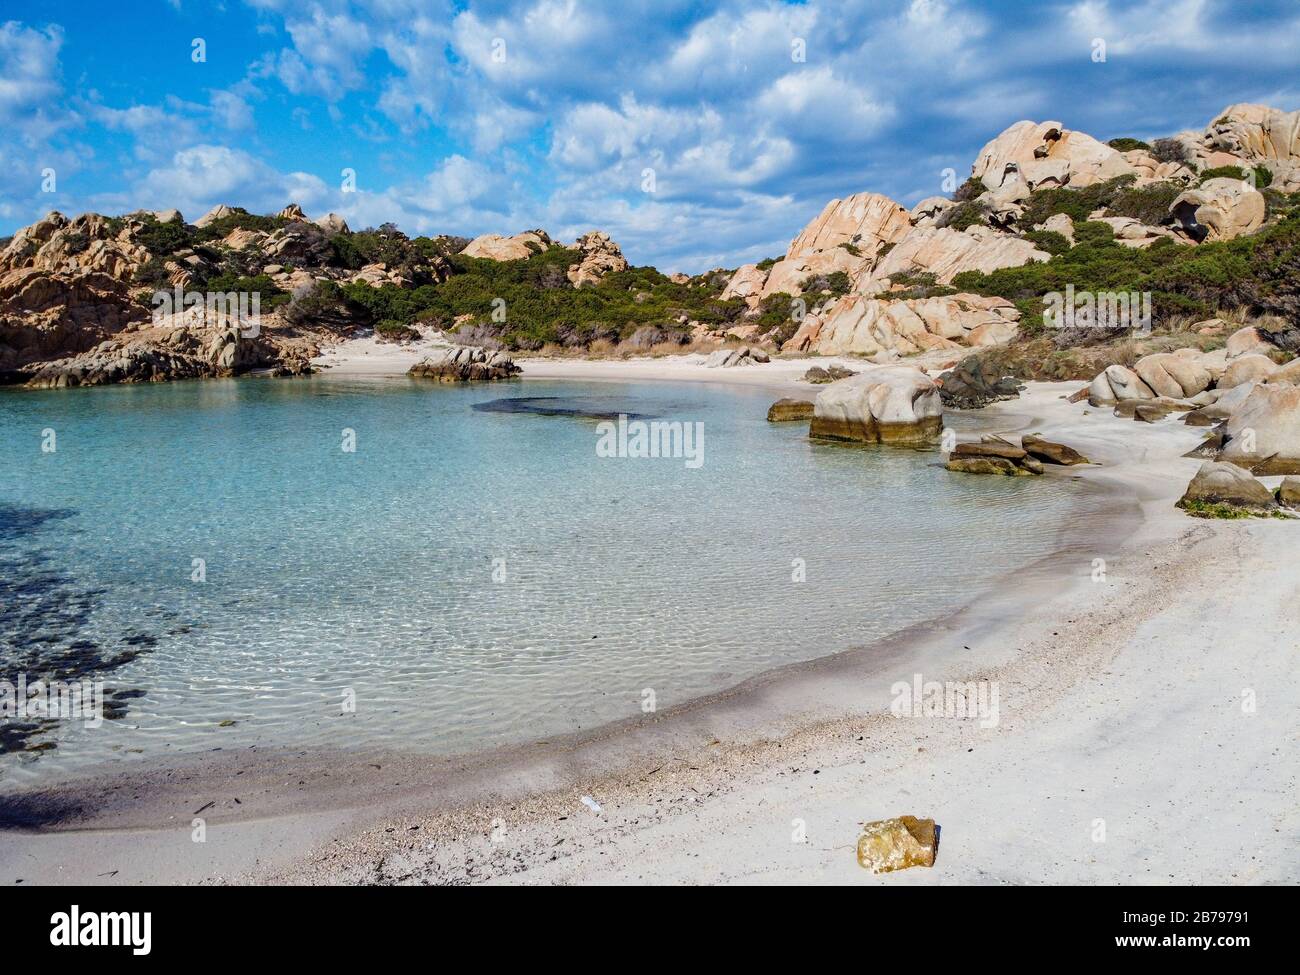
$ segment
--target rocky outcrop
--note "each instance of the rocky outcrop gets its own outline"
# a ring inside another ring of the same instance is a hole
[[[1279,503],[1289,508],[1300,508],[1300,478],[1288,476],[1281,483],[1275,493],[1275,497]]]
[[[1242,160],[1266,166],[1273,175],[1272,186],[1286,192],[1300,191],[1300,111],[1285,112],[1263,105],[1243,103],[1227,107],[1206,129],[1202,141],[1208,148],[1228,153]]]
[[[719,349],[709,354],[704,361],[703,365],[708,368],[727,368],[766,363],[770,361],[769,356],[761,350],[749,346],[736,349]]]
[[[768,422],[778,422],[811,420],[816,406],[812,401],[789,398],[783,398],[773,403],[769,409],[767,417]]]
[[[955,409],[979,409],[993,402],[1017,398],[1024,385],[1013,377],[989,373],[987,364],[977,356],[968,356],[960,361],[953,369],[937,378],[944,407]]]
[[[894,444],[925,444],[933,442],[941,433],[943,411],[938,386],[920,370],[905,366],[893,366],[875,369],[831,384],[817,396],[810,431],[811,437],[854,442]]]
[[[905,356],[927,350],[1001,344],[1011,340],[1017,333],[1020,314],[1011,301],[968,294],[897,301],[851,294],[837,300],[819,315],[808,316],[783,347],[783,351],[802,351],[825,355],[855,354],[872,355],[884,352]]]
[[[1057,121],[1038,123],[1026,120],[1014,123],[982,148],[972,169],[972,175],[981,181],[988,190],[995,191],[1011,183],[1022,182],[1031,190],[1068,186],[1079,187],[1134,172],[1133,166],[1116,150],[1084,133],[1066,129]]]
[[[1176,231],[1193,242],[1230,239],[1254,232],[1262,225],[1266,214],[1266,204],[1263,195],[1239,179],[1228,177],[1216,177],[1180,194],[1171,205],[1170,212]]]
[[[1197,471],[1177,506],[1196,512],[1208,505],[1226,505],[1231,508],[1257,512],[1266,512],[1276,508],[1276,502],[1271,492],[1248,472],[1233,464],[1208,461]]]
[[[607,274],[628,269],[629,265],[620,248],[605,232],[593,231],[578,238],[574,246],[582,255],[581,261],[570,266],[567,271],[568,280],[576,287],[596,284]]]
[[[331,237],[336,235],[349,232],[349,228],[345,220],[337,214],[331,212],[320,218],[315,221],[314,224],[324,231],[326,235]]]
[[[523,372],[506,353],[499,351],[489,351],[479,347],[461,346],[448,349],[427,357],[414,365],[407,371],[410,376],[431,379],[443,382],[488,381],[506,379]]]
[[[215,206],[194,222],[194,227],[203,228],[220,219],[233,215],[236,211],[232,208],[224,204],[220,204]]]
[[[1254,387],[1247,398],[1229,415],[1224,433],[1225,443],[1217,458],[1261,475],[1280,474],[1300,474],[1300,387],[1284,384],[1259,384]]]
[[[902,239],[911,229],[910,217],[907,210],[885,196],[875,193],[859,193],[841,200],[832,200],[823,210],[793,241],[785,256],[770,269],[759,294],[760,298],[781,292],[798,295],[803,281],[809,277],[843,271],[854,282],[871,267],[881,249]]]
[[[13,369],[37,362],[84,352],[130,325],[146,321],[148,310],[132,300],[129,290],[122,281],[102,272],[80,271],[53,273],[26,266],[0,274],[0,369]]]
[[[502,261],[521,260],[548,249],[553,245],[553,241],[545,231],[539,229],[524,232],[507,237],[496,234],[485,234],[474,239],[460,252],[466,256]]]
[[[107,341],[82,354],[48,363],[41,367],[26,384],[32,388],[60,388],[127,383],[157,382],[177,379],[231,376],[271,362],[270,352],[260,340],[242,335],[238,329],[209,330],[197,328],[152,329],[154,330]]]
[[[752,304],[756,304],[761,297],[764,285],[767,279],[768,271],[760,268],[753,263],[740,266],[730,279],[720,296],[722,300],[737,298],[743,299]]]
[[[1004,267],[1019,267],[1032,261],[1047,262],[1051,255],[1022,238],[977,225],[960,232],[950,229],[916,229],[888,252],[872,271],[869,280],[859,288],[865,293],[876,294],[887,289],[893,276],[918,272],[933,273],[938,284],[950,284],[958,273],[973,270],[989,273]]]

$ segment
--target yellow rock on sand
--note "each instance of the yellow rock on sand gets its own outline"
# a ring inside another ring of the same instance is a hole
[[[907,815],[885,820],[866,823],[856,846],[859,865],[876,873],[889,872],[917,866],[933,867],[938,844],[938,829],[933,819],[920,819]]]

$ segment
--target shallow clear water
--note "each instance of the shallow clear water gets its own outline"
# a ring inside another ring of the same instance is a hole
[[[1085,501],[1069,480],[984,478],[946,473],[933,452],[809,444],[805,424],[767,424],[771,393],[692,384],[502,383],[468,386],[323,378],[243,380],[42,392],[0,391],[0,677],[76,650],[97,661],[128,650],[139,655],[103,675],[109,687],[143,693],[125,702],[126,716],[93,730],[68,722],[31,741],[57,741],[53,751],[0,755],[0,781],[24,785],[98,765],[259,744],[376,745],[441,752],[533,739],[639,714],[646,688],[663,708],[771,668],[857,646],[959,607],[997,576],[1057,547],[1064,522]],[[512,396],[560,396],[552,405],[581,414],[623,413],[704,423],[704,464],[691,470],[682,459],[598,458],[596,417],[473,409],[474,405]],[[47,427],[58,435],[54,453],[40,450]],[[205,560],[206,581],[192,582],[194,559]],[[345,429],[355,430],[356,452],[341,450]],[[806,581],[793,581],[796,559],[806,564]]]

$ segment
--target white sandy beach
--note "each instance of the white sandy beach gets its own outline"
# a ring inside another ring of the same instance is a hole
[[[1032,429],[1078,448],[1100,464],[1046,475],[1083,478],[1114,497],[1113,519],[1084,533],[1078,547],[1029,566],[955,616],[898,635],[887,642],[759,677],[711,699],[579,737],[454,761],[385,756],[212,756],[191,768],[96,784],[81,794],[69,827],[40,833],[0,832],[0,875],[7,883],[310,882],[1073,884],[1294,883],[1300,881],[1296,743],[1300,688],[1294,677],[1300,619],[1300,580],[1293,568],[1300,521],[1191,519],[1172,506],[1200,462],[1181,457],[1202,435],[1172,419],[1145,425],[1063,399],[1080,384],[1035,384],[1019,399],[980,411],[982,424],[1012,434]],[[524,378],[739,382],[816,393],[796,378],[819,360],[801,359],[735,369],[708,369],[688,359],[615,361],[523,360]],[[853,849],[861,822],[907,813],[936,819],[943,832],[936,866],[876,877],[857,866]],[[928,680],[989,680],[999,687],[1000,721],[989,729],[969,719],[891,716],[890,685],[916,673]],[[335,356],[337,375],[394,375],[405,351],[391,348]],[[207,843],[191,842],[190,819],[209,801]]]

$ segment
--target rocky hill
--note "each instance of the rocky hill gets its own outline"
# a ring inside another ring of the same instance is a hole
[[[1184,132],[1149,144],[1128,138],[1105,143],[1055,122],[1018,122],[982,147],[967,179],[951,196],[926,198],[909,210],[877,193],[861,193],[829,203],[779,258],[690,277],[631,267],[609,235],[592,231],[565,245],[538,228],[509,236],[409,238],[393,225],[354,232],[334,213],[312,221],[293,203],[271,217],[221,205],[189,224],[177,210],[68,218],[56,212],[17,232],[0,250],[0,379],[15,384],[61,386],[226,375],[257,369],[300,374],[322,346],[371,331],[394,342],[433,332],[486,348],[668,351],[736,338],[773,352],[863,355],[882,362],[924,351],[1006,348],[1043,336],[1045,296],[1068,289],[1150,294],[1155,326],[1233,312],[1300,321],[1300,112],[1234,104],[1201,132]],[[1093,341],[1058,329],[1053,344]]]
[[[753,316],[771,322],[767,336],[786,351],[895,357],[928,350],[993,345],[1042,330],[1043,296],[1073,284],[1077,290],[1152,292],[1154,323],[1239,308],[1258,313],[1300,315],[1296,214],[1300,207],[1300,113],[1244,104],[1227,107],[1203,132],[1184,132],[1150,144],[1127,138],[1105,143],[1055,122],[1017,122],[981,148],[967,181],[950,197],[929,197],[908,210],[878,193],[862,193],[829,203],[780,258],[738,268],[722,296],[745,300]],[[778,313],[798,297],[809,313],[796,323]]]

